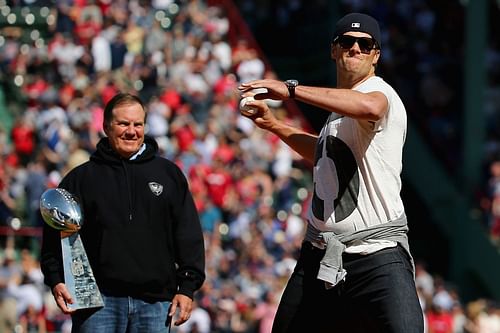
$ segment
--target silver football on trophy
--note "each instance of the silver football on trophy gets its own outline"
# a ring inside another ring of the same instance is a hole
[[[50,226],[58,230],[70,232],[77,232],[81,227],[83,223],[83,214],[80,206],[75,196],[66,190],[61,188],[53,188],[45,191],[40,198],[40,209],[43,220]]]

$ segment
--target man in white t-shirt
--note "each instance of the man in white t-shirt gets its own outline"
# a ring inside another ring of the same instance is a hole
[[[241,84],[242,97],[254,96],[255,100],[246,105],[255,109],[253,113],[243,112],[259,127],[273,133],[306,159],[314,164],[313,176],[314,190],[308,214],[308,225],[299,260],[284,292],[274,323],[273,332],[340,332],[423,333],[423,316],[415,288],[413,261],[409,249],[407,234],[408,228],[404,207],[400,195],[401,187],[402,153],[406,135],[407,121],[405,107],[395,90],[374,72],[381,53],[381,35],[378,23],[373,17],[358,13],[350,13],[337,22],[331,45],[331,57],[336,62],[337,88],[324,88],[299,85],[298,81],[257,80]],[[277,120],[262,100],[267,98],[281,100],[292,98],[331,112],[319,135],[311,134]],[[267,93],[254,94],[253,89],[267,88]]]

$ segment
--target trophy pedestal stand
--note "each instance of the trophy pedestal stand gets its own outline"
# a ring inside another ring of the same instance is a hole
[[[94,277],[81,239],[77,232],[72,235],[62,238],[61,241],[65,283],[73,298],[74,303],[67,306],[74,310],[85,308],[104,307],[103,301]]]

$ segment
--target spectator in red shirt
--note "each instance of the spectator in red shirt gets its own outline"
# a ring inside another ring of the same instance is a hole
[[[428,329],[428,333],[453,333],[453,317],[450,311],[448,311],[441,306],[433,302],[431,309],[426,313]]]
[[[15,152],[19,158],[20,162],[23,166],[26,166],[30,160],[35,148],[35,133],[33,125],[24,117],[19,117],[16,121],[11,131],[11,137],[14,147]]]
[[[233,185],[233,180],[231,176],[227,170],[226,170],[224,161],[216,156],[214,156],[212,169],[208,172],[205,180],[207,185],[208,192],[213,201],[215,205],[222,208],[225,202],[225,197],[228,191]]]

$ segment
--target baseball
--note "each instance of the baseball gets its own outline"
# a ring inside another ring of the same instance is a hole
[[[240,111],[243,115],[250,116],[254,115],[257,111],[257,108],[246,105],[249,102],[254,101],[254,97],[250,96],[249,96],[242,99],[241,99],[239,107],[240,109]]]

